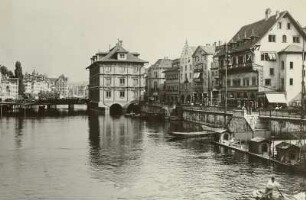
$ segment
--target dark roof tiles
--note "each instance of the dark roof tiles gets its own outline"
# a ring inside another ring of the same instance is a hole
[[[265,35],[273,26],[278,20],[278,19],[283,17],[287,17],[291,20],[293,24],[305,39],[306,35],[302,28],[299,25],[287,11],[284,11],[279,13],[279,17],[278,18],[276,14],[271,16],[267,19],[263,19],[253,23],[243,26],[231,39],[229,43],[230,44],[235,44],[239,43],[239,45],[231,46],[229,44],[229,48],[228,48],[230,52],[237,52],[246,50],[251,48],[262,39]],[[224,49],[226,48],[222,48],[217,54],[217,56],[224,55],[225,50]]]
[[[109,51],[106,55],[98,60],[95,61],[98,62],[123,62],[140,63],[148,63],[148,62],[143,60],[139,58],[138,57],[139,54],[134,52],[132,53],[131,53],[126,50],[120,45],[116,45],[111,49]],[[127,57],[125,60],[121,60],[117,59],[117,54],[119,53],[124,53],[128,56]],[[91,66],[90,64],[89,68]]]

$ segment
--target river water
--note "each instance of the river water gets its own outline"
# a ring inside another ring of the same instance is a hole
[[[4,117],[0,119],[0,199],[249,199],[253,190],[263,188],[270,177],[274,175],[282,187],[284,193],[291,193],[304,178],[300,175],[274,168],[270,165],[224,149],[214,146],[204,139],[174,139],[166,133],[172,130],[187,128],[198,129],[195,125],[184,123],[174,123],[151,121],[143,121],[123,116],[118,117],[91,115],[82,115],[80,116],[66,116],[31,118],[24,118]]]

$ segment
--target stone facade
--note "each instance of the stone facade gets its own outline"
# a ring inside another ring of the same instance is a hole
[[[270,17],[268,12],[265,18],[259,21],[242,27],[224,48],[222,52],[217,54],[221,70],[222,86],[225,88],[227,82],[229,104],[233,103],[240,106],[250,101],[253,104],[258,103],[257,107],[262,106],[264,99],[260,96],[269,93],[283,93],[286,99],[286,104],[290,104],[301,91],[301,80],[302,52],[303,38],[305,41],[306,35],[300,26],[288,12],[278,12]],[[228,68],[227,73],[227,80],[225,80],[225,65]],[[231,56],[228,58],[224,57],[227,53]],[[223,89],[223,100],[225,90]]]
[[[164,72],[166,80],[165,83],[165,95],[166,93],[165,102],[168,104],[177,104],[179,101],[179,93],[180,83],[179,79],[180,75],[180,70],[179,66],[175,66],[177,67],[172,67],[172,68],[165,71]]]
[[[10,100],[14,100],[18,99],[18,83],[19,79],[17,78],[9,78],[5,76],[2,76],[1,72],[0,75],[0,97],[1,101]]]
[[[148,68],[147,75],[147,93],[150,99],[157,101],[157,100],[161,101],[165,101],[165,75],[164,71],[171,68],[172,66],[172,60],[168,59],[169,58],[165,58],[163,59],[159,59],[158,61]]]
[[[193,67],[194,73],[193,80],[194,102],[196,103],[200,103],[205,105],[209,105],[211,104],[212,94],[212,87],[213,89],[212,80],[212,70],[211,70],[213,62],[213,56],[215,52],[215,46],[205,45],[207,46],[198,46],[192,56],[193,58]]]
[[[187,40],[183,48],[180,59],[180,102],[184,104],[185,103],[191,103],[193,100],[193,89],[192,85],[193,79],[193,73],[194,75],[193,69],[192,56],[194,52],[196,49],[196,47],[189,46]]]
[[[68,96],[68,78],[66,77],[63,74],[56,79],[55,84],[55,89],[57,93],[58,91],[60,98],[67,98]]]
[[[107,110],[114,105],[124,107],[133,101],[140,101],[144,93],[145,86],[144,75],[145,70],[143,65],[147,62],[138,58],[139,54],[135,53],[129,52],[122,47],[122,42],[119,40],[115,47],[114,47],[107,52],[99,52],[91,58],[91,65],[86,68],[89,69],[89,95],[90,105],[95,108],[100,108]]]

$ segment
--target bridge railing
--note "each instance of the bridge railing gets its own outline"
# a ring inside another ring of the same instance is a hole
[[[88,99],[72,98],[68,98],[64,99],[47,99],[31,100],[25,99],[10,101],[1,101],[0,104],[7,105],[23,105],[25,104],[30,105],[47,104],[85,104],[89,102]]]
[[[301,111],[296,109],[260,109],[259,112],[259,116],[262,117],[274,117],[291,118],[301,118]],[[304,114],[306,114],[305,112]]]
[[[223,112],[221,113],[225,112],[225,107],[223,106],[205,106],[185,104],[181,106],[185,109],[192,110],[199,110],[209,112],[219,112],[217,113]],[[236,107],[228,107],[227,110],[228,113],[233,113],[234,110],[238,110],[237,109]]]
[[[35,104],[85,104],[89,101],[87,99],[71,98],[73,99],[68,98],[66,99],[42,99],[35,101]]]

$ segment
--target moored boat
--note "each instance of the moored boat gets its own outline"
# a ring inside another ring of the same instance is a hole
[[[177,132],[173,131],[175,132],[169,132],[169,136],[170,135],[177,137],[186,138],[203,137],[208,137],[212,135],[213,134],[215,133],[213,132],[204,131],[196,132]]]

